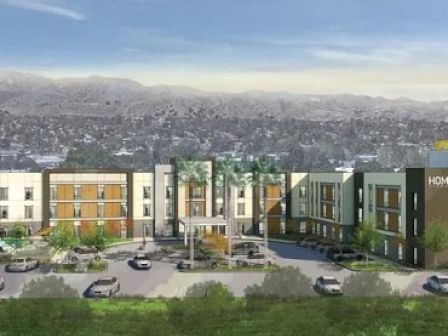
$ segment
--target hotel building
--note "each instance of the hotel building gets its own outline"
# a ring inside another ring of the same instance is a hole
[[[421,246],[421,240],[427,228],[434,220],[441,219],[448,222],[448,168],[411,168],[398,172],[377,173],[307,172],[281,172],[274,182],[248,170],[244,177],[253,182],[242,185],[228,186],[229,204],[225,204],[225,190],[223,178],[215,168],[214,159],[201,159],[208,176],[206,183],[198,183],[194,181],[180,181],[176,159],[169,164],[157,164],[151,172],[138,172],[120,169],[53,169],[38,173],[0,173],[0,233],[5,234],[10,226],[17,222],[25,223],[30,234],[35,234],[42,228],[55,226],[58,222],[72,223],[75,234],[80,235],[89,223],[100,226],[107,234],[118,237],[152,238],[165,237],[185,237],[191,226],[198,233],[210,232],[229,233],[227,222],[231,224],[233,236],[263,234],[266,223],[269,235],[279,237],[284,234],[292,233],[317,236],[340,243],[349,244],[358,225],[369,218],[374,220],[382,239],[372,252],[396,261],[421,267],[430,266],[433,261],[433,255]],[[448,252],[438,255],[439,264],[448,263]]]

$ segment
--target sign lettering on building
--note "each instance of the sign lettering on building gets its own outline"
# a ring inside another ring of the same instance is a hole
[[[448,176],[429,176],[428,179],[428,184],[430,187],[439,188],[448,188]]]

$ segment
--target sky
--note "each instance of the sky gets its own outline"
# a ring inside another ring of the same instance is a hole
[[[404,96],[421,100],[448,100],[448,0],[181,0],[0,0],[0,69],[30,72],[56,78],[95,75],[130,78],[146,85],[182,85],[209,91],[239,92],[252,90],[285,91],[296,93],[325,94],[350,93],[394,98]]]

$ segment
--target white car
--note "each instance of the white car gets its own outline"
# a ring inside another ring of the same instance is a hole
[[[340,282],[334,277],[330,276],[321,276],[316,279],[315,286],[318,291],[323,294],[330,295],[342,295],[343,293]]]
[[[3,277],[0,277],[0,290],[3,290],[5,287],[5,281]]]
[[[142,253],[138,253],[133,257],[132,262],[131,260],[133,266],[138,269],[150,269],[151,267],[151,261],[149,256],[147,255],[149,254]]]
[[[75,263],[82,260],[86,261],[95,260],[99,260],[103,258],[104,257],[102,253],[100,253],[96,247],[77,246],[70,251],[68,252],[67,257],[68,260]]]
[[[105,276],[100,278],[93,283],[88,292],[88,297],[102,297],[109,298],[120,290],[120,283],[117,277],[111,276]]]
[[[272,258],[268,257],[261,253],[252,253],[254,254],[250,254],[246,257],[241,257],[237,259],[236,260],[236,265],[238,266],[242,266],[263,265],[271,265],[275,262]]]
[[[429,288],[437,292],[442,293],[448,293],[448,276],[433,275],[427,279],[427,284]]]
[[[33,269],[37,268],[39,265],[39,261],[28,257],[24,258],[17,258],[15,259],[6,267],[7,271],[14,272],[26,272]]]

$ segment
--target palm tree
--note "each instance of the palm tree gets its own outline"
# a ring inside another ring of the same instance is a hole
[[[224,196],[226,225],[228,229],[228,265],[229,269],[231,268],[232,246],[233,225],[231,224],[230,217],[230,187],[245,187],[249,182],[243,170],[238,167],[236,161],[232,159],[227,158],[227,159],[220,161],[215,162],[215,168],[218,175],[222,176],[222,180],[224,189]]]
[[[281,173],[276,165],[271,162],[265,158],[261,158],[256,160],[252,162],[252,169],[253,175],[252,184],[257,187],[261,187],[264,188],[268,184],[275,184],[277,185],[282,183]],[[265,254],[267,257],[268,251],[268,218],[266,208],[264,205],[263,227],[264,243]],[[264,193],[263,197],[265,200],[266,196]]]
[[[178,182],[182,185],[186,185],[189,189],[188,191],[189,199],[191,199],[191,187],[192,181],[196,185],[203,186],[207,184],[208,180],[208,173],[207,168],[204,162],[195,160],[190,158],[185,159],[177,161],[177,174]],[[190,245],[190,258],[191,268],[194,268],[194,230],[191,219],[192,215],[192,210],[191,201],[189,201],[189,207],[188,211],[189,217]],[[184,235],[187,235],[186,230],[184,230]]]

